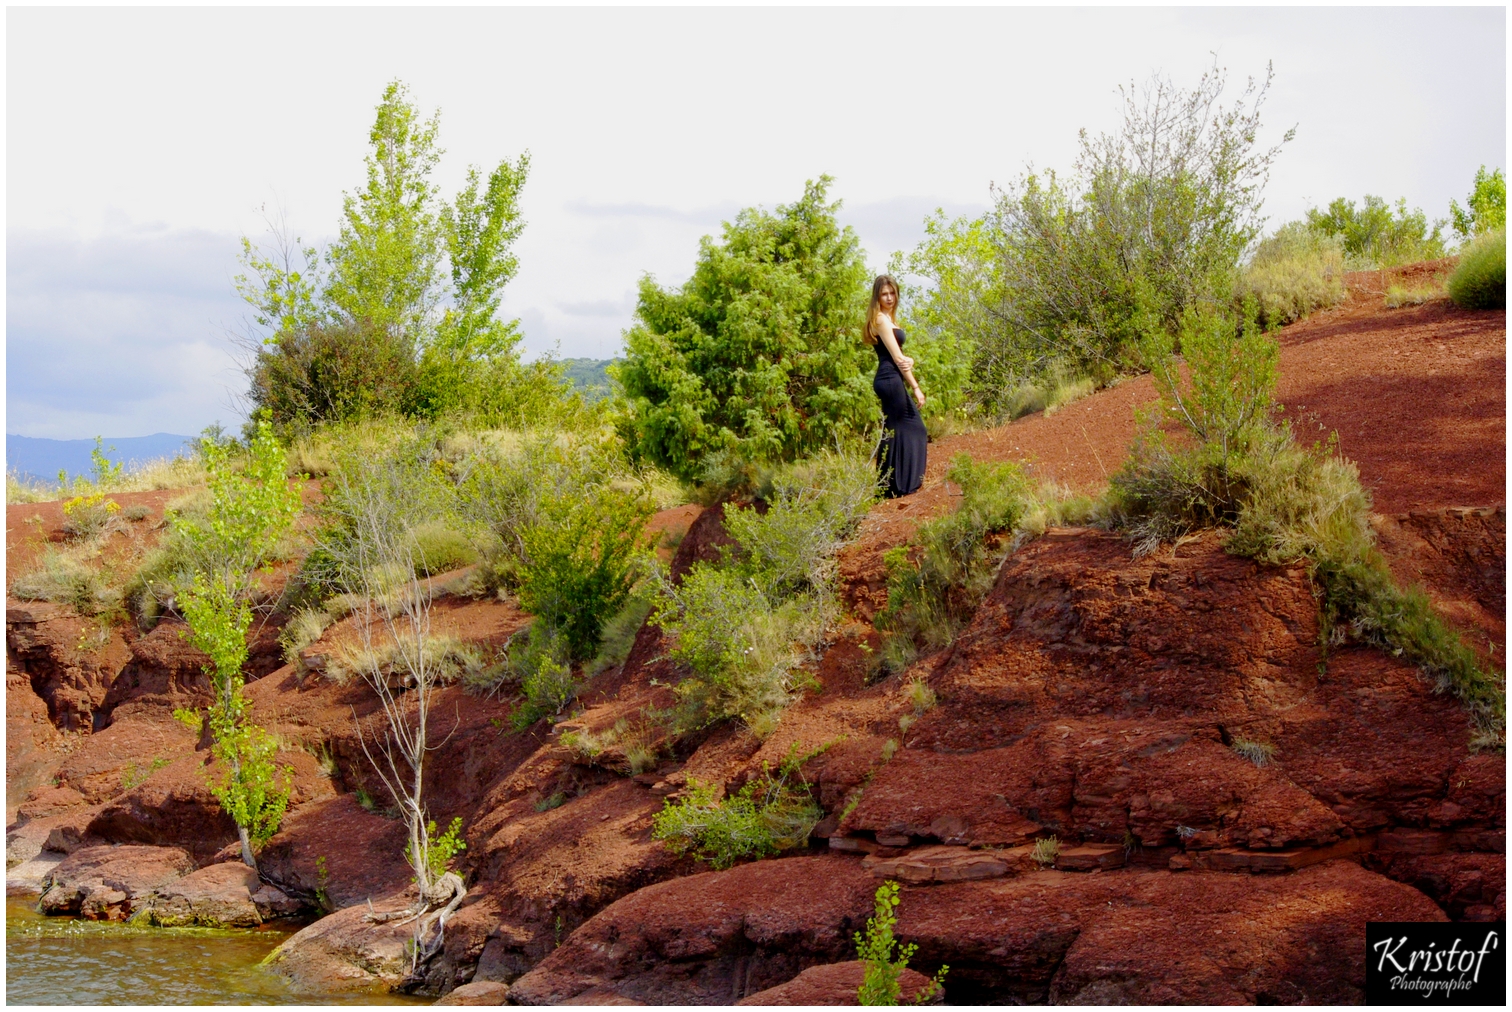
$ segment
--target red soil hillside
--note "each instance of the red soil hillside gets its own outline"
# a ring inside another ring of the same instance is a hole
[[[951,453],[1030,462],[1038,475],[1094,491],[1123,460],[1150,383],[1135,379],[1044,416],[936,442],[924,490],[874,509],[839,560],[845,615],[815,666],[819,689],[803,693],[765,740],[731,723],[672,741],[644,713],[670,703],[678,672],[656,627],[642,627],[627,662],[590,682],[571,721],[509,732],[513,701],[445,688],[436,709],[446,740],[429,760],[427,790],[438,823],[462,817],[468,846],[459,863],[470,891],[421,987],[523,1003],[702,1003],[835,1001],[859,981],[853,939],[882,880],[903,882],[898,933],[926,974],[947,962],[946,1001],[1008,1003],[1359,1003],[1365,921],[1505,918],[1505,761],[1500,753],[1472,753],[1466,712],[1400,660],[1361,646],[1319,652],[1317,609],[1305,572],[1227,556],[1215,532],[1136,560],[1115,534],[1055,528],[1012,554],[957,642],[904,673],[867,684],[880,637],[871,622],[886,599],[882,554],[954,501],[943,475]],[[1282,331],[1281,394],[1296,425],[1335,430],[1375,496],[1381,542],[1401,577],[1424,581],[1439,607],[1499,664],[1505,647],[1505,314],[1460,312],[1444,302],[1386,311],[1370,275],[1352,277],[1348,303]],[[124,916],[153,897],[118,891],[102,906],[80,876],[112,854],[153,874],[233,859],[235,832],[204,788],[205,754],[170,711],[206,699],[199,658],[169,619],[147,634],[119,626],[103,641],[65,607],[7,601],[8,843],[12,863],[48,850],[81,855],[57,867],[53,894],[101,916]],[[294,665],[284,665],[269,634],[258,638],[250,692],[257,720],[281,736],[295,773],[294,808],[260,858],[268,911],[291,899],[339,908],[282,945],[274,966],[313,987],[357,989],[399,982],[406,929],[365,923],[366,900],[382,911],[407,902],[400,836],[358,739],[376,729],[375,701],[359,683],[329,681],[320,659],[346,632],[339,622]],[[826,814],[807,850],[714,872],[650,838],[652,817],[694,779],[732,792],[791,752],[824,747],[802,770]],[[529,620],[510,603],[443,595],[435,602],[438,628],[493,648]],[[673,579],[727,540],[719,512],[684,506],[657,519],[676,547]],[[589,758],[562,745],[564,731],[603,731],[622,720],[662,757],[654,769],[632,777],[623,744]],[[56,528],[44,507],[8,507],[8,547]],[[902,729],[908,677],[926,680],[939,702]],[[1036,862],[1033,844],[1055,837],[1059,853]]]

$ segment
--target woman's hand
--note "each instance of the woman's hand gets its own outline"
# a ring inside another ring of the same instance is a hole
[[[921,388],[916,383],[913,387],[913,392],[919,408],[923,408],[926,402],[925,396]]]
[[[914,365],[914,359],[908,356],[900,354],[898,364],[901,371],[906,372],[911,372]]]

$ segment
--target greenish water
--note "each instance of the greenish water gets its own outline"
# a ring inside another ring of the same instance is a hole
[[[35,897],[7,897],[6,1004],[227,1004],[231,1005],[292,1004],[421,1004],[408,996],[383,994],[313,994],[297,992],[283,979],[258,965],[290,932],[273,929],[237,930],[144,927],[43,916],[34,910]]]

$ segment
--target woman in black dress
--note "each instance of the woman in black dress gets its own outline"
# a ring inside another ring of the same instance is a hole
[[[863,339],[877,349],[878,361],[873,387],[881,403],[885,417],[885,430],[882,450],[878,456],[878,465],[887,487],[886,494],[889,498],[911,494],[920,487],[927,460],[927,432],[913,401],[921,408],[925,405],[925,396],[913,375],[913,360],[901,351],[906,339],[904,331],[893,324],[899,296],[897,285],[889,275],[875,278]]]

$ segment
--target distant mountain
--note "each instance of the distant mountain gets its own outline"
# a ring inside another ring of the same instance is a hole
[[[558,361],[564,366],[566,378],[592,402],[608,396],[612,391],[614,384],[607,372],[607,366],[623,361],[621,359],[599,360],[584,358],[565,358]]]
[[[60,469],[66,469],[71,477],[92,474],[91,452],[95,445],[94,439],[58,440],[6,434],[6,472],[24,479],[54,483]],[[109,438],[102,440],[106,455],[112,461],[125,463],[129,471],[132,465],[158,459],[191,454],[191,450],[185,443],[194,437],[165,433],[139,437]]]

